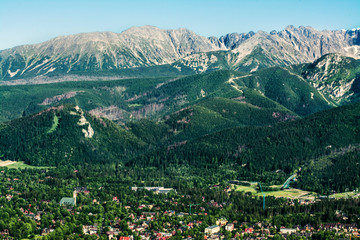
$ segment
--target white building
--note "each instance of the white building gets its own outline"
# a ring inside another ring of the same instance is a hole
[[[290,228],[282,228],[281,230],[280,228],[280,233],[283,234],[289,234],[296,233],[296,229]]]
[[[216,222],[216,225],[224,226],[225,225],[228,223],[227,219],[223,218],[220,218],[222,219],[218,219]]]
[[[230,231],[230,232],[234,230],[234,224],[230,223],[226,225],[225,228],[226,231]]]
[[[220,232],[220,226],[216,225],[215,225],[205,228],[205,234],[209,234],[210,235]]]

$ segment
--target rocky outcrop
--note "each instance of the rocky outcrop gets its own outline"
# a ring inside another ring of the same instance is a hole
[[[327,96],[336,104],[342,103],[346,103],[350,101],[352,96],[360,93],[359,89],[357,85],[360,79],[359,75],[360,69],[360,60],[356,60],[352,58],[342,56],[338,54],[327,54],[308,66],[302,74],[304,78],[312,84],[318,91]]]
[[[254,36],[256,34],[252,31],[248,32],[250,33],[234,33],[228,34],[224,36],[220,37],[219,41],[224,44],[227,48],[227,49],[231,49],[231,50],[236,48],[242,43],[246,40]]]
[[[325,31],[319,31],[311,27],[306,27],[300,26],[298,29],[293,26],[289,26],[280,32],[272,31],[268,33],[262,31],[245,33],[234,33],[228,34],[217,39],[212,36],[211,41],[218,46],[225,46],[228,50],[227,54],[221,54],[216,62],[211,61],[210,54],[198,53],[181,59],[174,65],[178,68],[190,67],[199,73],[205,70],[230,69],[246,72],[252,72],[263,68],[275,66],[286,66],[294,64],[313,62],[315,60],[328,53],[337,53],[357,59],[360,58],[360,40],[359,35],[360,29],[333,31],[323,30]]]
[[[83,93],[85,91],[71,91],[66,93],[58,95],[57,95],[53,97],[44,99],[44,101],[39,105],[49,105],[55,103],[57,103],[64,99],[68,99],[74,97],[79,93]]]

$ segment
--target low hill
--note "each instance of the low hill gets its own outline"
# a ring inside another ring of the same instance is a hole
[[[179,164],[184,164],[201,168],[216,168],[229,165],[236,172],[235,176],[251,180],[259,180],[267,182],[276,181],[280,182],[286,179],[284,174],[279,179],[277,172],[289,174],[302,167],[308,166],[311,162],[324,157],[328,157],[335,153],[343,150],[345,154],[347,147],[353,151],[347,160],[346,155],[337,159],[346,158],[344,160],[355,163],[359,159],[358,152],[348,146],[357,146],[360,142],[360,120],[358,114],[360,110],[360,104],[354,104],[320,112],[300,120],[284,122],[270,127],[241,127],[231,128],[188,141],[182,142],[139,157],[128,163],[143,166],[171,166]],[[341,160],[333,160],[331,168],[334,172],[338,165],[341,170],[347,165]],[[330,191],[330,187],[326,185],[322,173],[317,175],[322,190]],[[358,183],[347,182],[348,187],[354,188]],[[352,177],[345,174],[343,178],[352,179]],[[307,181],[307,189],[313,188]],[[341,181],[342,189],[346,181]],[[342,175],[338,171],[337,176]]]
[[[230,99],[220,97],[208,98],[196,104],[183,109],[167,117],[165,122],[174,134],[176,139],[179,141],[199,137],[203,135],[219,131],[226,128],[230,128],[238,126],[260,126],[273,125],[280,122],[299,118],[298,115],[290,111],[279,104],[263,96],[255,91],[245,89],[241,97]]]
[[[292,72],[285,68],[275,67],[260,70],[250,75],[234,78],[234,83],[241,87],[245,87],[257,90],[265,96],[282,105],[288,109],[302,116],[304,116],[323,110],[330,108],[334,106],[328,99],[321,95],[318,91],[300,76]]]
[[[0,100],[2,104],[0,104],[0,122],[8,121],[35,113],[60,104],[74,104],[87,111],[92,111],[100,116],[104,116],[111,120],[123,122],[129,120],[132,113],[136,116],[134,109],[139,109],[139,106],[131,105],[130,101],[139,97],[159,85],[174,78],[168,78],[158,77],[156,78],[120,79],[108,81],[103,80],[91,81],[62,82],[49,84],[27,85],[5,86],[0,86]]]
[[[223,130],[224,129],[239,126],[266,126],[273,125],[280,122],[299,119],[298,115],[288,110],[279,104],[259,94],[255,91],[250,90],[246,90],[243,97],[230,99],[219,97],[207,98],[195,104],[182,109],[165,117],[160,121],[152,121],[147,119],[143,119],[139,121],[132,121],[126,124],[130,131],[143,140],[153,146],[159,146],[169,144],[174,144],[180,141],[185,141]]]
[[[169,167],[177,168],[183,165],[198,169],[227,169],[232,178],[253,181],[261,181],[269,184],[280,184],[290,175],[297,171],[298,177],[297,185],[304,189],[325,193],[336,191],[352,190],[357,187],[360,132],[359,103],[335,108],[319,112],[301,119],[295,114],[278,104],[255,92],[246,92],[246,99],[228,99],[220,97],[206,98],[191,106],[168,116],[165,120],[157,122],[145,119],[129,123],[124,127],[115,124],[109,120],[92,116],[77,106],[71,105],[61,105],[49,108],[38,113],[8,122],[0,125],[0,152],[4,154],[4,158],[18,161],[37,166],[57,166],[73,164],[121,162],[129,166],[165,168]],[[255,98],[258,105],[251,104]],[[351,174],[342,174],[344,170]]]
[[[25,117],[8,122],[0,126],[0,150],[6,159],[21,161],[31,165],[53,166],[94,162],[99,163],[118,161],[122,160],[128,156],[145,148],[146,144],[130,132],[106,119],[96,118],[74,105],[61,105],[56,107],[52,107],[36,114]]]

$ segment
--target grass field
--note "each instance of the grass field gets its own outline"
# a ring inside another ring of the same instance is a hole
[[[45,167],[33,166],[26,164],[25,163],[21,161],[17,162],[12,162],[14,163],[5,166],[1,166],[1,162],[2,163],[5,161],[0,161],[0,167],[5,167],[9,169],[20,169],[31,168],[46,169],[51,167]]]
[[[292,199],[309,200],[315,200],[316,196],[319,195],[315,192],[312,192],[306,191],[299,189],[291,188],[289,189],[273,191],[267,191],[263,193],[267,196],[272,196],[278,198],[282,198],[280,197]],[[257,183],[253,182],[245,182],[252,184],[249,186],[244,186],[232,184],[231,188],[241,192],[250,192],[255,196],[262,196],[262,194],[257,188]],[[339,193],[329,195],[330,198],[340,199],[343,198],[360,198],[360,193],[355,191]],[[283,185],[273,185],[269,187],[280,189]]]
[[[264,192],[266,196],[282,197],[286,198],[297,199],[301,199],[314,200],[317,194],[313,192],[304,191],[299,189],[286,189],[284,190],[276,191]],[[261,196],[262,194],[260,193],[255,194]]]
[[[256,194],[257,192],[257,190],[255,188],[256,185],[249,186],[233,185],[232,184],[232,189],[234,186],[235,190],[235,191],[246,192],[251,192],[252,194]]]
[[[302,199],[313,200],[317,194],[313,192],[304,191],[299,189],[285,189],[287,190],[272,191],[264,192],[266,196],[282,197],[286,198],[297,199]],[[250,192],[256,196],[262,196],[262,192],[258,192],[256,188],[257,184],[253,184],[249,186],[232,185],[232,188],[235,188],[235,191],[246,192]],[[277,188],[282,186],[281,185],[275,185],[271,187]]]
[[[360,197],[360,193],[358,192],[345,192],[343,193],[338,193],[330,195],[329,196],[329,197],[337,199],[344,198],[358,198]]]

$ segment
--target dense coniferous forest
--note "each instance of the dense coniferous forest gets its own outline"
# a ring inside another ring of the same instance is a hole
[[[269,126],[254,126],[231,127],[223,130],[215,131],[211,118],[203,118],[193,123],[188,119],[190,109],[177,113],[186,114],[180,117],[175,115],[176,119],[186,119],[175,121],[171,118],[159,123],[148,120],[133,122],[125,126],[119,126],[108,120],[94,117],[72,105],[63,105],[43,111],[37,114],[22,118],[2,125],[0,131],[1,150],[5,158],[19,161],[38,166],[62,166],[68,164],[97,163],[118,163],[131,167],[153,167],[160,170],[185,166],[196,168],[200,172],[204,169],[216,169],[220,166],[235,172],[231,178],[265,182],[269,184],[281,184],[287,177],[301,168],[298,185],[303,189],[310,190],[325,194],[333,191],[355,190],[358,186],[357,164],[360,120],[358,115],[360,104],[354,104],[314,114],[303,119],[288,121]],[[213,133],[206,134],[210,131],[203,130],[195,131],[197,122],[205,129],[212,129]],[[350,168],[353,174],[340,174]],[[90,128],[93,133],[92,138],[86,135]],[[332,171],[336,168],[342,171]],[[88,123],[81,124],[81,120]],[[217,100],[213,104],[219,104]]]

